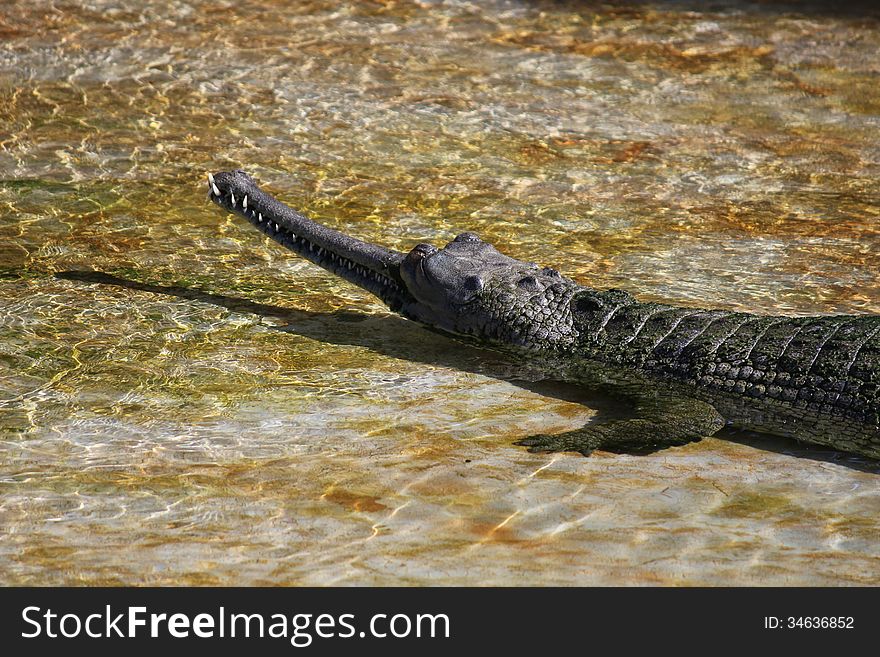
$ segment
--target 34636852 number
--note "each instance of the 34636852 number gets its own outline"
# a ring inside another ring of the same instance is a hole
[[[764,619],[764,627],[767,629],[854,629],[854,617],[848,616],[838,616],[834,617],[818,616],[790,616],[786,617],[766,616]]]

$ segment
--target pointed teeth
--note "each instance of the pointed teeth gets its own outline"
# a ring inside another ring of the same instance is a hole
[[[209,185],[213,187],[214,185],[215,184],[213,175],[209,172],[207,175]]]
[[[243,199],[242,206],[243,204],[243,209],[246,211],[248,207],[248,198],[246,194]]]
[[[263,217],[261,213],[258,213],[258,222],[261,223],[263,222]]]
[[[213,192],[213,194],[219,197],[220,196],[220,192],[217,186],[212,181],[211,185],[211,189]]]

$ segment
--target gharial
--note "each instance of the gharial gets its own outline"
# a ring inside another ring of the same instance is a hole
[[[393,312],[455,338],[537,362],[554,378],[610,390],[632,405],[633,417],[587,424],[583,428],[554,435],[535,435],[517,442],[533,451],[575,451],[587,455],[596,449],[643,450],[683,444],[714,434],[725,425],[783,436],[880,459],[880,314],[786,317],[638,302],[630,293],[615,289],[599,290],[582,286],[553,269],[509,258],[471,232],[462,233],[442,248],[420,243],[406,254],[369,244],[312,221],[264,192],[243,170],[208,175],[209,196],[217,205],[241,215],[271,238],[314,263],[379,297]]]

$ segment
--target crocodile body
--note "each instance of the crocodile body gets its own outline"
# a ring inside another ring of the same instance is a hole
[[[577,451],[587,455],[595,449],[631,450],[652,449],[694,441],[727,425],[778,435],[880,459],[880,315],[781,317],[643,303],[621,290],[598,290],[581,285],[551,269],[509,258],[471,233],[461,234],[442,249],[421,243],[406,255],[365,243],[311,221],[259,189],[249,176],[236,170],[209,176],[209,197],[224,208],[242,215],[267,235],[306,258],[378,296],[393,310],[432,329],[466,341],[540,363],[550,376],[608,391],[631,402],[634,417],[589,425],[564,434],[532,436],[518,442],[534,451]]]
[[[565,378],[579,380],[579,371],[615,369],[616,381],[633,381],[652,386],[667,386],[678,396],[704,401],[717,410],[726,423],[744,429],[784,436],[880,459],[880,316],[864,315],[789,318],[638,303],[617,293],[576,292],[574,295],[602,301],[604,307],[575,322],[577,335],[565,356],[577,364]]]

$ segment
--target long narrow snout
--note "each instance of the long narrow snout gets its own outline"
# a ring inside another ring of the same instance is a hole
[[[399,271],[404,254],[356,239],[312,221],[260,189],[252,178],[241,170],[208,174],[208,193],[211,200],[228,211],[241,215],[265,234],[292,251],[340,277],[376,295],[393,310],[397,310],[407,299],[408,294],[400,278]]]

